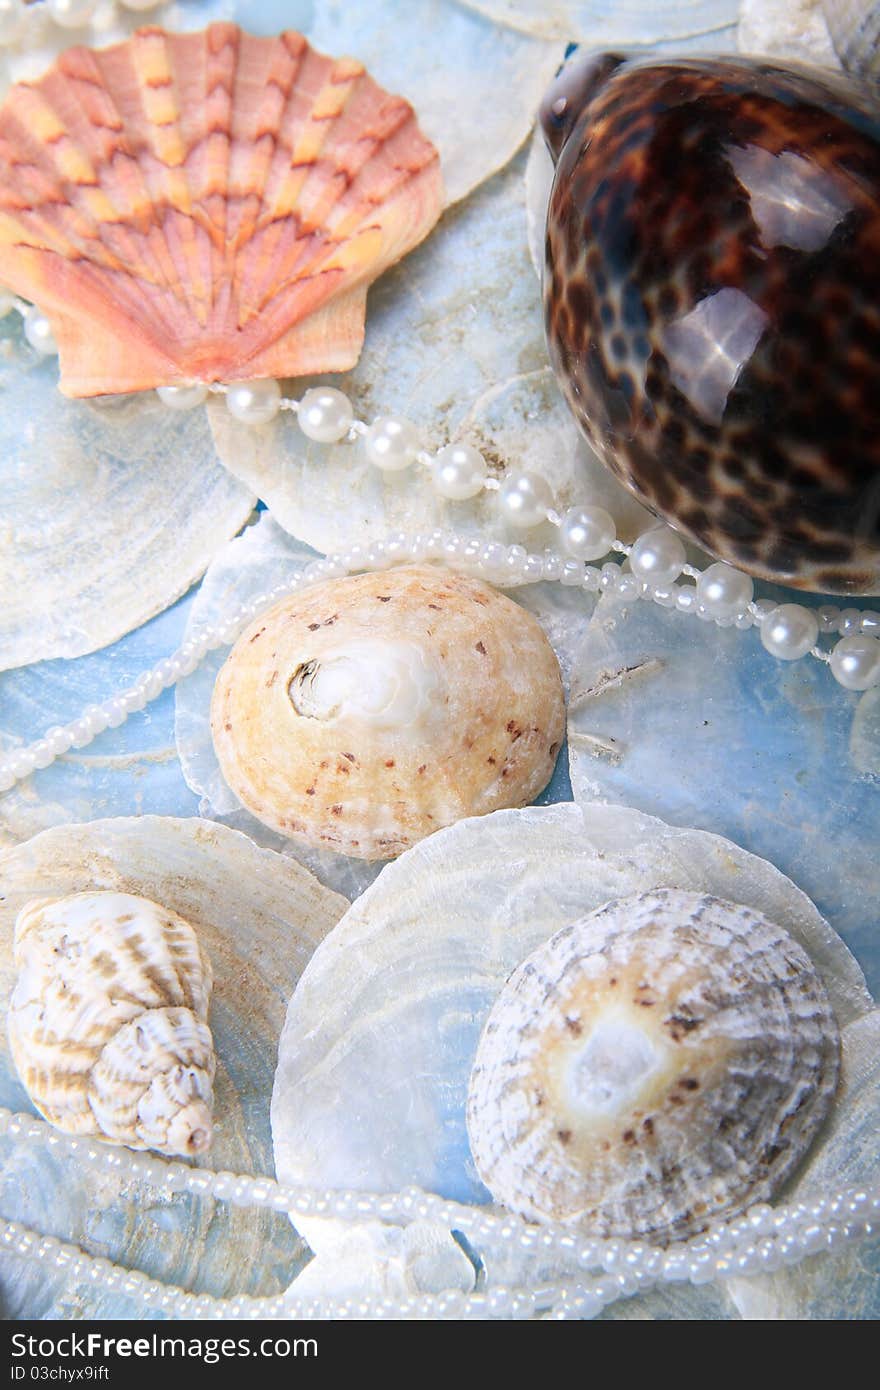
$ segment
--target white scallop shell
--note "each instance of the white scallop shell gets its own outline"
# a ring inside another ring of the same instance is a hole
[[[642,45],[662,40],[678,44],[697,38],[708,50],[715,51],[736,18],[737,0],[617,0],[612,4],[605,0],[462,0],[468,7],[520,32],[569,40],[581,40],[593,47],[614,43]]]
[[[564,929],[519,964],[495,1002],[479,1043],[470,1082],[467,1119],[472,1151],[479,1173],[496,1200],[531,1220],[564,1222],[603,1236],[646,1237],[664,1242],[693,1235],[715,1217],[729,1217],[754,1202],[767,1200],[796,1169],[828,1114],[838,1079],[840,1038],[827,994],[806,952],[783,930],[750,909],[705,895],[665,889],[618,899]]]
[[[486,1201],[488,1196],[473,1167],[465,1127],[467,1084],[482,1024],[512,968],[554,932],[615,897],[664,885],[740,900],[785,927],[806,948],[820,972],[842,1027],[872,1006],[856,961],[805,896],[771,865],[717,836],[675,828],[625,807],[557,805],[505,812],[460,823],[423,841],[383,870],[315,955],[289,1006],[271,1104],[277,1175],[283,1180],[386,1192],[414,1184],[464,1201]],[[561,1275],[558,1257],[540,1262],[509,1242],[482,1255],[490,1280],[504,1284]],[[320,1259],[337,1247],[335,1223],[311,1220],[304,1232]]]
[[[840,67],[840,62],[832,41],[822,0],[741,0],[737,33],[737,46],[742,53],[767,55],[830,67]],[[843,0],[831,0],[834,6],[839,7]]]
[[[143,896],[162,903],[191,923],[214,971],[210,1021],[216,1053],[214,1136],[211,1154],[196,1157],[195,1165],[259,1175],[272,1172],[269,1102],[279,1037],[288,1000],[310,955],[347,906],[346,900],[324,888],[295,861],[258,847],[237,831],[193,818],[142,816],[61,825],[0,853],[0,996],[4,1009],[16,983],[12,949],[13,922],[26,903],[39,896],[63,897],[86,887]],[[0,1138],[0,1214],[173,1284],[219,1295],[274,1294],[286,1288],[308,1254],[286,1216],[177,1193],[163,1195],[126,1177],[103,1173],[52,1146],[28,1144],[11,1134]],[[2,1292],[4,1316],[61,1318],[142,1317],[147,1311],[135,1294],[102,1289],[82,1276],[3,1254]],[[32,1108],[10,1057],[5,1026],[0,1029],[0,1103],[18,1112]]]
[[[880,70],[880,4],[875,0],[822,0],[822,9],[837,56],[845,69],[860,76],[876,78]]]
[[[0,579],[0,670],[51,658],[80,656],[114,641],[176,601],[204,571],[219,547],[238,532],[253,510],[255,495],[218,464],[203,411],[172,412],[152,394],[87,405],[65,400],[57,389],[57,368],[50,363],[35,364],[12,315],[0,323],[0,348],[10,348],[8,359],[0,352]]]
[[[880,800],[871,763],[871,706],[876,692],[843,692],[826,665],[811,659],[782,663],[765,651],[755,631],[742,632],[644,602],[630,603],[602,595],[572,673],[568,731],[572,787],[575,800],[588,807],[599,800],[625,804],[674,823],[702,826],[773,862],[805,890],[873,974],[872,987],[877,983],[876,929],[880,871],[876,847],[880,833]]]
[[[13,1059],[31,1100],[51,1123],[66,1132],[187,1157],[207,1150],[211,1143],[215,1056],[207,1018],[213,976],[191,925],[172,910],[135,894],[87,891],[56,899],[39,899],[24,906],[15,922],[15,961],[19,976],[9,1005],[8,1030]]]

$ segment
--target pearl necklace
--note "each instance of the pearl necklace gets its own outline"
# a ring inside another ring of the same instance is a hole
[[[401,417],[381,416],[369,423],[355,419],[352,403],[342,391],[329,387],[311,388],[298,400],[283,396],[277,380],[265,379],[242,383],[159,387],[156,394],[171,409],[185,411],[201,406],[211,394],[223,396],[229,413],[242,424],[265,425],[282,412],[293,413],[305,438],[315,443],[360,443],[372,465],[384,472],[398,472],[416,465],[425,469],[437,494],[449,501],[471,500],[483,492],[497,492],[500,509],[509,527],[524,531],[548,522],[558,530],[561,550],[530,556],[522,546],[489,543],[478,569],[495,582],[507,585],[552,580],[593,592],[613,589],[623,601],[643,597],[724,627],[757,628],[766,651],[781,660],[792,661],[807,655],[828,664],[836,680],[847,689],[861,692],[880,683],[880,611],[823,605],[817,611],[800,604],[754,598],[754,583],[748,575],[719,560],[702,571],[686,562],[685,547],[676,532],[662,523],[649,529],[630,546],[617,539],[614,519],[603,507],[575,505],[559,513],[546,480],[536,473],[509,474],[502,482],[488,476],[485,458],[472,445],[448,443],[433,454],[424,449],[416,426]],[[39,309],[0,288],[0,318],[13,311],[22,315],[26,339],[41,356],[57,352],[48,321]],[[384,567],[389,542],[410,551],[414,542],[396,534],[385,543],[331,558],[346,571]],[[472,562],[481,552],[479,542],[465,540],[461,559]],[[630,570],[610,560],[598,572],[589,563],[614,553],[623,557]],[[819,635],[838,633],[841,638],[829,651],[818,645]],[[0,792],[9,784],[5,764],[0,760]],[[445,552],[429,558],[459,559]],[[696,582],[685,585],[675,583],[683,576]],[[71,741],[66,748],[85,746]]]
[[[232,644],[245,626],[270,605],[306,586],[360,571],[380,571],[398,564],[435,560],[507,588],[552,580],[590,592],[611,592],[625,600],[647,599],[707,621],[713,619],[707,604],[699,602],[701,580],[707,589],[714,579],[711,571],[729,567],[712,566],[702,573],[686,565],[683,572],[698,576],[697,585],[657,587],[623,571],[621,565],[610,561],[600,568],[550,552],[529,554],[523,546],[499,544],[436,529],[428,533],[391,533],[385,540],[313,561],[270,590],[236,609],[223,624],[207,628],[198,640],[185,641],[174,653],[140,675],[131,686],[100,704],[91,704],[70,724],[50,728],[34,743],[21,747],[0,759],[0,794],[72,749],[82,749],[107,728],[114,728],[197,668],[209,651]],[[880,662],[880,640],[869,634],[880,628],[880,613],[826,607],[812,620],[825,631],[862,631],[867,635],[842,638],[830,655],[817,647],[810,653],[835,668],[835,656],[846,643],[876,646]],[[785,624],[787,610],[794,610],[797,623],[813,614],[799,605],[777,606],[769,600],[758,600],[736,617],[722,616],[714,619],[719,627],[760,625],[762,637],[769,624]],[[639,542],[630,548],[616,541],[615,548],[632,558]]]
[[[0,1109],[0,1133],[26,1143],[38,1142],[91,1168],[147,1187],[164,1200],[181,1193],[285,1213],[290,1217],[315,1216],[351,1222],[374,1220],[402,1225],[427,1220],[464,1233],[481,1252],[517,1247],[523,1257],[556,1258],[569,1277],[525,1288],[496,1287],[483,1293],[448,1292],[407,1298],[302,1299],[289,1292],[271,1297],[216,1298],[195,1295],[33,1231],[16,1221],[0,1222],[0,1247],[96,1286],[136,1296],[144,1304],[178,1318],[315,1318],[340,1317],[525,1318],[541,1313],[554,1318],[591,1318],[613,1301],[664,1283],[702,1284],[717,1279],[770,1273],[874,1232],[880,1209],[880,1188],[848,1188],[836,1194],[774,1208],[762,1203],[682,1244],[663,1249],[643,1241],[584,1237],[562,1225],[533,1226],[496,1209],[466,1206],[413,1188],[394,1194],[287,1187],[272,1179],[203,1169],[61,1133],[35,1117]]]

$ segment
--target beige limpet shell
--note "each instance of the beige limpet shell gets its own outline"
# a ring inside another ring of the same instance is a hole
[[[568,1223],[601,1236],[644,1236],[663,1242],[697,1233],[712,1218],[731,1216],[751,1203],[766,1200],[794,1171],[826,1118],[838,1082],[840,1039],[826,991],[809,957],[787,932],[748,907],[674,888],[617,899],[556,934],[515,970],[490,1013],[478,1047],[468,1096],[468,1134],[477,1169],[495,1199],[531,1220]]]
[[[8,1037],[16,1067],[32,1101],[49,1122],[65,1132],[173,1155],[195,1156],[211,1147],[215,1055],[207,1020],[213,974],[191,925],[176,913],[134,893],[91,891],[29,902],[16,918],[14,956],[18,975],[8,1011]]]
[[[517,604],[481,582],[427,565],[328,581],[286,599],[264,613],[240,637],[218,677],[212,701],[212,736],[224,778],[249,811],[278,832],[361,859],[391,859],[432,832],[463,818],[530,803],[549,781],[564,733],[564,701],[558,661],[537,621]]]

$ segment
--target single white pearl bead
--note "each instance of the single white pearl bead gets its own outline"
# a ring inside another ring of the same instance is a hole
[[[413,463],[420,448],[420,439],[415,426],[405,419],[389,416],[376,418],[364,437],[364,445],[369,461],[383,471],[399,471],[407,468]]]
[[[860,629],[861,611],[854,608],[846,608],[840,614],[838,628],[839,633],[845,637],[853,636],[859,633]]]
[[[505,519],[512,527],[525,529],[536,526],[546,519],[547,510],[552,505],[553,497],[550,487],[540,475],[526,472],[506,478],[499,491],[499,505]]]
[[[0,318],[4,318],[15,308],[16,302],[16,297],[12,292],[0,287]],[[2,26],[2,8],[0,8],[0,26]],[[0,0],[0,6],[2,6],[2,0]],[[2,44],[2,38],[0,38],[0,44]]]
[[[838,631],[838,626],[841,614],[840,608],[833,605],[822,605],[816,610],[816,614],[819,625],[820,632],[825,633],[829,633]]]
[[[818,636],[818,620],[812,611],[798,604],[784,604],[773,609],[761,624],[760,633],[762,643],[767,651],[781,660],[795,660],[807,654],[816,643]]]
[[[571,559],[565,561],[560,577],[560,581],[563,586],[580,586],[582,581],[583,573],[583,566],[582,562]]]
[[[297,418],[300,429],[307,438],[322,443],[332,443],[340,441],[347,435],[354,417],[352,404],[344,393],[334,388],[324,387],[307,390],[300,402]]]
[[[606,510],[600,507],[585,507],[573,506],[566,511],[560,524],[560,542],[564,550],[572,557],[586,561],[601,559],[609,552],[616,537],[616,528],[614,520]]]
[[[686,560],[684,546],[676,533],[664,525],[652,529],[640,536],[633,545],[629,557],[630,567],[640,580],[658,588],[671,585],[681,573]]]
[[[439,495],[452,500],[466,500],[479,494],[483,488],[487,470],[484,458],[477,449],[467,444],[448,444],[439,451],[430,466],[432,484]]]
[[[608,561],[601,567],[599,583],[599,587],[603,592],[616,591],[622,572],[621,566],[613,561]]]
[[[861,615],[859,631],[861,635],[880,637],[880,611],[866,610]]]
[[[33,304],[27,310],[24,317],[24,334],[32,348],[42,356],[51,356],[57,354],[57,348],[48,318]]]
[[[698,599],[714,618],[733,617],[747,607],[753,598],[754,586],[749,576],[721,561],[709,566],[700,576],[696,585]]]
[[[186,411],[201,405],[207,397],[208,389],[205,385],[197,383],[186,385],[176,385],[164,386],[157,388],[157,395],[164,404],[170,408],[182,411]]]
[[[281,399],[281,392],[279,384],[274,378],[230,384],[225,396],[227,408],[234,418],[245,424],[254,425],[262,425],[272,420],[279,411]]]
[[[831,653],[830,664],[833,675],[841,685],[850,690],[863,691],[880,684],[880,640],[872,636],[853,635],[844,637],[837,642]]]
[[[641,585],[639,580],[634,575],[626,573],[621,573],[617,586],[617,591],[620,597],[628,601],[638,599],[641,591]]]
[[[82,27],[90,21],[97,7],[97,0],[48,0],[47,7],[51,17],[60,27],[72,29]]]
[[[546,549],[543,553],[542,562],[543,580],[552,581],[558,580],[562,572],[564,561],[563,557],[558,553],[550,549]]]

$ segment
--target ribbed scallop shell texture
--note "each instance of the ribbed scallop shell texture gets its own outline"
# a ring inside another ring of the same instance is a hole
[[[567,1222],[602,1236],[646,1236],[665,1242],[698,1232],[712,1217],[727,1217],[771,1195],[796,1168],[824,1121],[836,1089],[839,1065],[839,1033],[824,987],[805,951],[782,929],[749,908],[702,895],[666,889],[611,902],[587,918],[562,930],[518,967],[494,1004],[478,1048],[468,1099],[468,1132],[478,1171],[495,1199],[531,1220]]]
[[[15,930],[15,959],[18,975],[9,1008],[8,1033],[15,1064],[32,1101],[50,1122],[66,1132],[171,1154],[191,1156],[210,1147],[215,1063],[213,1044],[207,1021],[212,979],[210,963],[200,950],[194,930],[183,918],[147,899],[126,893],[82,892],[62,898],[32,901],[18,914]]]
[[[38,304],[51,321],[61,358],[61,390],[74,397],[131,391],[192,380],[207,381],[293,376],[352,367],[363,343],[366,286],[425,236],[441,213],[442,191],[437,152],[420,131],[409,103],[382,90],[355,60],[325,58],[293,31],[271,38],[249,37],[232,24],[215,24],[199,34],[171,34],[151,26],[107,50],[69,49],[40,79],[11,88],[0,114],[0,252],[4,284]]]

